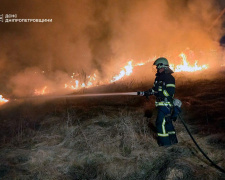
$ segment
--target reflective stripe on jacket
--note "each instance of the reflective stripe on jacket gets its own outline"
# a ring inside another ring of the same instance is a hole
[[[161,73],[157,73],[156,76],[153,86],[153,88],[152,88],[154,92],[158,92],[153,95],[157,96],[155,97],[162,100],[163,101],[156,101],[155,104],[157,106],[172,106],[174,94],[175,94],[175,80],[171,73],[165,73],[165,71]],[[164,101],[164,99],[167,99],[167,101]]]

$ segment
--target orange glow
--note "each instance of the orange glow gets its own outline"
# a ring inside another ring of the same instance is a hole
[[[124,67],[125,71],[126,71],[126,75],[129,76],[131,74],[133,70],[132,61],[129,61],[127,66]]]
[[[141,63],[134,64],[137,66],[142,66],[146,64],[144,63],[141,62]]]
[[[178,65],[170,64],[170,68],[175,72],[190,72],[201,71],[206,69],[210,66],[207,65],[198,66],[200,65],[198,65],[198,61],[195,61],[194,65],[192,67],[190,64],[187,60],[186,55],[183,53],[182,52],[179,56],[181,57],[183,62],[181,63],[183,64]]]
[[[9,101],[10,100],[8,100],[2,97],[4,96],[0,95],[0,105],[1,105]]]
[[[42,90],[37,90],[36,88],[34,94],[37,95],[43,95],[47,93],[46,91],[47,87],[46,85]]]
[[[64,88],[72,90],[78,90],[84,88],[94,87],[99,85],[112,83],[120,80],[126,77],[131,75],[133,73],[133,69],[138,66],[143,66],[148,64],[146,63],[153,63],[156,58],[157,60],[157,57],[153,57],[152,59],[147,59],[149,60],[143,61],[143,60],[136,63],[134,63],[134,60],[129,60],[125,66],[121,68],[117,75],[113,75],[111,79],[106,80],[103,82],[95,73],[91,75],[86,76],[86,74],[78,73],[74,73],[71,77],[71,81],[64,84]],[[208,65],[199,65],[197,60],[194,64],[195,65],[191,65],[186,56],[183,52],[179,56],[182,60],[183,61],[179,64],[170,64],[170,68],[175,72],[188,72],[201,71],[206,69],[210,66]],[[46,92],[47,87],[46,85],[43,89],[39,90],[35,89],[34,95],[43,95],[50,92]]]
[[[123,78],[125,75],[128,76],[132,73],[133,69],[132,63],[132,59],[131,61],[128,61],[127,65],[122,68],[120,69],[122,69],[119,74],[114,76],[110,82],[114,82],[119,80]]]
[[[77,80],[75,80],[75,84],[76,84],[75,88],[77,89],[79,86],[79,81]]]
[[[87,76],[86,80],[85,82],[81,82],[78,80],[76,79],[75,81],[74,77],[79,78],[81,74],[77,74],[73,73],[73,76],[70,77],[73,79],[70,84],[71,85],[65,84],[65,88],[73,89],[75,90],[83,88],[93,87],[98,85],[99,83],[102,84],[106,84],[115,82],[120,80],[124,78],[125,77],[130,76],[133,72],[133,68],[139,66],[143,66],[150,62],[154,62],[153,61],[158,58],[156,57],[153,58],[146,61],[140,61],[137,63],[133,64],[133,60],[129,60],[125,66],[121,68],[121,71],[116,75],[112,76],[112,78],[107,81],[103,83],[100,80],[95,73],[93,75]],[[198,63],[198,61],[195,61],[194,65],[190,65],[190,64],[187,59],[185,54],[183,53],[182,53],[178,56],[182,58],[182,62],[181,64],[173,65],[175,64],[170,64],[170,68],[175,72],[182,72],[180,71],[187,72],[191,72],[204,70],[208,68],[210,66],[206,65],[203,65],[199,66]],[[75,84],[72,85],[73,81]]]

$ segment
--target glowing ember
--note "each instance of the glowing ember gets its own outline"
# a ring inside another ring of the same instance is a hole
[[[4,96],[0,95],[0,103],[1,105],[9,101],[10,100],[8,100],[2,97]]]
[[[37,90],[36,88],[34,94],[37,95],[43,95],[47,93],[46,91],[47,87],[46,85],[42,90]]]
[[[183,71],[187,72],[191,72],[204,70],[208,68],[208,65],[204,65],[200,66],[196,65],[198,64],[198,61],[195,61],[195,63],[192,67],[187,60],[186,55],[183,53],[182,52],[179,56],[182,58],[183,62],[182,64],[178,65],[175,66],[174,64],[170,64],[170,68],[175,72],[179,72]]]

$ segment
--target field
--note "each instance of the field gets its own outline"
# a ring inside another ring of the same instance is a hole
[[[179,143],[167,148],[158,146],[156,142],[156,135],[154,123],[156,116],[156,110],[154,106],[154,96],[150,100],[137,96],[105,96],[103,97],[68,98],[45,100],[14,101],[1,107],[0,112],[0,159],[0,179],[74,179],[125,179],[129,180],[144,179],[166,179],[170,180],[187,179],[225,179],[223,174],[212,166],[202,155],[195,146],[179,119],[174,123],[178,137]],[[187,122],[189,128],[196,140],[210,158],[221,167],[225,168],[225,109],[225,74],[223,70],[217,74],[206,72],[197,78],[177,76],[176,97],[182,100],[183,105],[181,117]],[[121,92],[145,90],[152,86],[152,82],[138,82],[129,80],[107,86],[82,91],[83,93],[102,92]]]

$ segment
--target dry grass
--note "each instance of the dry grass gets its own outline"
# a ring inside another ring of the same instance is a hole
[[[155,120],[156,113],[154,107],[153,100],[147,101],[143,98],[139,97],[104,97],[100,99],[94,97],[92,98],[59,100],[34,104],[30,102],[24,102],[18,105],[3,107],[0,112],[1,126],[0,138],[1,142],[0,156],[1,160],[0,167],[0,179],[7,179],[124,179],[134,180],[139,179],[166,179],[170,180],[181,179],[223,179],[222,174],[212,167],[207,162],[193,144],[182,125],[179,121],[175,122],[175,126],[178,134],[179,144],[166,148],[158,146],[155,139],[155,130],[153,125]],[[183,112],[184,118],[190,125],[189,126],[200,146],[204,148],[209,156],[222,167],[225,167],[224,154],[224,126],[221,127],[223,115],[214,116],[218,108],[220,111],[224,103],[215,95],[216,102],[209,98],[213,93],[216,88],[220,98],[223,90],[218,90],[221,81],[202,81],[188,81],[179,85],[177,89],[177,96],[183,100],[184,104]],[[212,102],[213,107],[217,108],[212,108],[209,102]],[[136,87],[132,82],[132,88]],[[145,88],[138,85],[140,89]],[[204,109],[208,109],[207,114]],[[219,127],[214,132],[215,127]],[[213,87],[209,84],[214,83]]]

